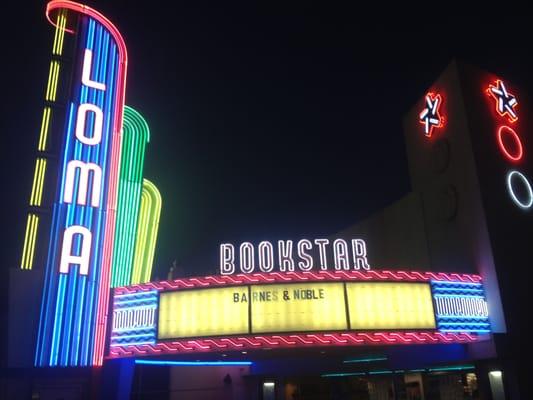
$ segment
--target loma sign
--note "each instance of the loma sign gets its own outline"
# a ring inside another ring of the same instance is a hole
[[[366,242],[361,239],[352,239],[348,241],[341,239],[336,239],[332,242],[328,239],[317,239],[311,240],[303,239],[296,242],[289,240],[279,240],[276,245],[268,241],[262,241],[256,246],[249,242],[244,242],[238,246],[227,243],[220,245],[220,274],[227,275],[237,272],[244,273],[281,271],[279,272],[322,270],[332,269],[337,270],[371,270],[367,258]]]
[[[60,111],[65,113],[65,124],[55,132],[60,143],[57,161],[57,184],[49,182],[50,189],[55,188],[39,326],[34,364],[39,367],[102,365],[105,349],[111,266],[115,239],[116,216],[121,154],[127,58],[126,46],[117,29],[102,15],[93,9],[71,1],[53,0],[47,6],[48,20],[58,25],[56,36],[70,33],[75,44],[73,52],[65,55],[73,69],[73,73],[62,73],[61,79],[65,88],[65,99]],[[52,62],[58,62],[56,72],[64,58]]]

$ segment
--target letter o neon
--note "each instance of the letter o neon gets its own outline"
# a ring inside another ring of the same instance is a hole
[[[508,159],[515,162],[521,160],[523,153],[523,147],[519,136],[513,129],[509,127],[504,125],[499,128],[497,136],[499,146],[501,150]],[[512,152],[508,151],[503,141],[503,133],[508,132],[516,143],[516,151]]]
[[[529,209],[533,204],[533,191],[529,182],[525,176],[521,173],[515,170],[512,171],[507,174],[507,187],[510,195],[512,199],[520,208],[525,209]],[[522,202],[516,195],[513,189],[512,181],[515,176],[519,177],[527,188],[528,196],[527,202]]]

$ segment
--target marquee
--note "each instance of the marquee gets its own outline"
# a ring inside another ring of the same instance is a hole
[[[480,340],[490,333],[489,315],[481,278],[476,275],[397,271],[318,271],[310,272],[263,273],[213,276],[148,283],[116,288],[113,295],[113,314],[111,324],[109,358],[119,357],[284,347],[391,344],[466,343]]]

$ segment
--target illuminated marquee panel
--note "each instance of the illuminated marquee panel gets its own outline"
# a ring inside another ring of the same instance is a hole
[[[432,281],[432,289],[438,326],[439,330],[445,332],[458,332],[467,331],[481,333],[490,333],[490,328],[488,307],[485,297],[483,287],[481,283],[465,283]]]
[[[368,282],[370,283],[347,283],[346,288],[350,322],[350,328],[356,330],[418,329],[432,329],[436,328],[430,285],[426,283]]]
[[[259,285],[163,292],[159,306],[159,316],[158,339],[165,339],[259,333],[302,332],[315,331],[417,329],[436,329],[430,284],[413,282],[314,282]]]
[[[217,288],[202,290],[191,290],[162,293],[160,297],[158,338],[162,339],[180,337],[191,337],[242,334],[247,332],[249,323],[247,302],[233,301],[236,296],[239,300],[248,295],[248,287],[229,287],[227,288]]]
[[[114,297],[155,291],[159,294],[157,342],[148,344],[110,346],[109,357],[204,351],[276,347],[426,343],[454,343],[480,340],[478,333],[486,333],[475,324],[463,324],[452,330],[440,328],[441,321],[446,315],[435,308],[436,297],[451,294],[466,305],[471,297],[483,297],[480,276],[468,275],[395,271],[321,271],[313,272],[263,273],[183,279],[135,285],[115,289]],[[459,315],[459,309],[448,309],[457,320],[471,318],[472,309],[466,309]],[[486,301],[482,306],[486,311]]]
[[[341,330],[348,329],[343,283],[331,282],[321,282],[319,283],[301,283],[258,285],[250,286],[250,329],[251,333],[270,333],[283,332]]]
[[[127,345],[155,344],[156,340],[156,315],[158,299],[158,292],[153,290],[152,291],[118,295],[114,297],[113,310],[113,323],[111,331],[110,345],[111,347]]]
[[[46,267],[35,361],[35,366],[72,366],[101,365],[103,357],[108,304],[110,271],[115,231],[115,216],[120,155],[127,57],[125,44],[117,29],[102,15],[88,7],[69,1],[54,0],[47,5],[47,17],[52,24],[57,25],[56,15],[67,11],[70,18],[59,28],[75,36],[76,48],[73,58],[73,74],[66,106],[66,120],[59,160],[58,183],[53,207],[48,257]]]

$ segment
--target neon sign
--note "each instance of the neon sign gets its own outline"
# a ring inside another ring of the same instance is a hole
[[[117,228],[115,232],[115,244],[113,252],[113,260],[111,274],[111,287],[123,286],[129,284],[131,279],[135,245],[139,240],[139,229],[148,229],[151,220],[138,219],[139,210],[143,199],[143,172],[145,149],[149,139],[149,131],[148,124],[140,114],[131,107],[126,106],[124,112],[124,122],[122,138],[122,152],[117,203]],[[139,226],[138,221],[142,223],[143,227]]]
[[[533,191],[529,182],[527,178],[523,174],[515,170],[511,170],[507,175],[507,188],[510,195],[514,203],[520,208],[526,210],[530,208],[533,204]],[[517,193],[518,192],[515,188],[515,182],[520,181],[525,189],[526,194],[522,200]]]
[[[144,178],[142,186],[139,216],[134,253],[133,264],[130,284],[142,283],[150,281],[157,239],[157,234],[162,204],[161,196],[158,190],[154,184],[148,180]]]
[[[56,98],[61,65],[57,58],[61,56],[63,52],[64,34],[67,18],[65,10],[61,10],[57,15],[52,52],[53,59],[51,61],[45,95],[45,99],[47,103],[43,111],[41,124],[37,148],[38,152],[34,173],[34,176],[29,204],[30,208],[28,215],[22,251],[22,257],[20,265],[21,269],[32,269],[35,261],[35,255],[39,233],[39,222],[43,213],[42,195],[45,184],[47,161],[50,155],[49,136],[50,124],[55,115]]]
[[[47,16],[52,24],[62,23],[62,29],[75,35],[77,43],[73,64],[75,72],[67,102],[67,113],[59,159],[58,184],[53,207],[49,247],[35,360],[37,366],[67,366],[102,365],[108,305],[110,272],[114,244],[118,178],[121,150],[121,137],[123,116],[127,58],[126,47],[118,30],[102,15],[88,7],[69,1],[54,0],[47,5]],[[70,16],[66,22],[52,19],[56,14]],[[70,29],[70,25],[76,27],[76,31]]]
[[[155,323],[158,298],[157,290],[139,293],[116,295],[114,299],[113,321],[110,340],[110,346],[149,344],[155,343],[156,337],[156,327]]]
[[[506,90],[504,82],[498,79],[495,85],[490,84],[487,91],[496,101],[496,110],[499,115],[503,117],[507,116],[509,122],[515,122],[518,118],[518,117],[514,109],[518,104],[516,97]]]
[[[518,170],[512,169],[506,173],[506,187],[510,198],[517,207],[523,210],[529,210],[533,205],[533,191],[531,184],[526,176]],[[498,116],[505,118],[511,123],[515,123],[518,119],[518,115],[515,108],[518,104],[516,97],[508,91],[503,81],[498,79],[495,83],[489,85],[486,91],[495,101],[495,108]],[[516,164],[523,160],[524,150],[520,136],[514,129],[507,125],[500,125],[496,132],[498,146],[502,154],[506,160]]]
[[[523,147],[519,136],[513,129],[508,126],[503,125],[498,130],[497,136],[499,147],[502,152],[507,159],[512,162],[517,162],[521,160],[523,155]],[[506,137],[511,138],[514,143],[514,148],[510,149],[508,145],[508,140],[503,139]]]
[[[419,122],[424,125],[424,132],[427,137],[431,137],[434,129],[436,128],[440,128],[444,126],[444,118],[441,116],[439,111],[442,104],[442,96],[439,94],[435,94],[430,92],[426,94],[425,99],[425,107],[419,115]]]
[[[256,267],[259,272],[271,272],[277,269],[281,272],[302,271],[310,271],[314,269],[327,270],[331,268],[338,270],[369,270],[370,266],[367,257],[366,242],[361,239],[352,239],[349,243],[343,239],[336,239],[331,242],[327,239],[315,239],[313,240],[303,239],[296,242],[289,240],[280,240],[275,244],[268,241],[261,241],[256,248],[251,242],[243,242],[237,247],[230,243],[220,244],[220,271],[222,275],[234,274],[238,268],[240,273],[251,273],[256,272]],[[332,257],[333,263],[327,262]]]
[[[222,351],[327,346],[350,346],[455,343],[467,343],[487,339],[483,334],[490,333],[488,310],[481,277],[477,275],[432,272],[375,270],[319,271],[310,272],[274,272],[185,278],[120,287],[114,290],[114,325],[119,332],[124,325],[124,315],[119,313],[125,309],[136,310],[137,314],[131,314],[127,329],[134,328],[145,329],[145,323],[150,323],[149,336],[156,332],[156,337],[141,337],[143,332],[123,334],[127,339],[110,341],[109,358]],[[152,305],[157,308],[154,325],[140,313]]]
[[[150,281],[162,199],[155,185],[143,178],[144,154],[149,138],[148,124],[137,111],[124,105],[127,59],[127,50],[120,33],[108,19],[89,7],[67,0],[53,0],[47,5],[46,17],[56,27],[48,82],[45,97],[46,101],[38,144],[39,155],[36,163],[30,202],[31,210],[28,216],[21,268],[32,269],[38,232],[43,223],[40,213],[51,214],[51,220],[38,334],[34,362],[35,366],[86,366],[103,364],[110,287]],[[128,305],[118,309],[112,343],[149,342],[151,325],[154,320],[154,310],[147,296],[134,296],[123,303]],[[57,158],[57,185],[45,179],[49,157]],[[50,130],[51,120],[57,114],[64,114],[65,125]],[[47,189],[54,192],[53,204],[43,204],[43,192]],[[59,88],[63,88],[62,98],[67,106],[54,108]],[[57,135],[58,149],[52,154],[48,144],[52,135]],[[72,73],[60,75],[65,58],[72,67]],[[135,307],[141,297],[141,308]],[[59,85],[60,78],[68,81]],[[63,45],[66,36],[69,46]],[[69,51],[63,55],[63,48]]]
[[[467,331],[471,332],[484,333],[490,332],[489,311],[482,284],[474,282],[456,282],[432,281],[431,284],[435,307],[435,312],[439,331],[447,332],[462,332]]]

